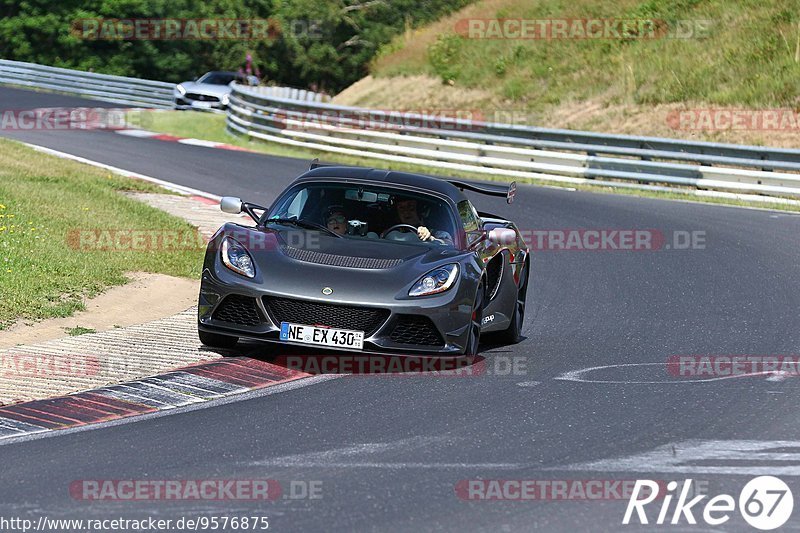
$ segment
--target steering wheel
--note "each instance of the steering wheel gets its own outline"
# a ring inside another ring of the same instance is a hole
[[[381,233],[380,237],[383,238],[392,231],[397,230],[411,231],[415,233],[418,231],[417,227],[407,224],[397,224],[393,226]]]

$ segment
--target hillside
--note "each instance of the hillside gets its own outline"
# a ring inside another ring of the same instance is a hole
[[[785,146],[800,146],[796,112],[800,104],[800,11],[783,0],[620,0],[612,4],[593,0],[482,0],[423,28],[408,30],[383,47],[371,65],[371,74],[336,96],[337,103],[396,109],[478,110],[487,117],[546,126]],[[583,38],[590,21],[637,21],[622,39],[606,33],[593,34],[606,38]],[[677,112],[688,110],[701,118],[706,110],[714,110],[712,124],[676,123]],[[757,114],[745,112],[747,123],[732,121],[734,128],[726,130],[717,110],[737,111],[758,110]],[[775,109],[781,114],[778,125],[758,122]],[[525,39],[516,31],[526,20],[530,28],[548,28],[538,32],[529,31]],[[558,23],[569,28],[559,34]]]

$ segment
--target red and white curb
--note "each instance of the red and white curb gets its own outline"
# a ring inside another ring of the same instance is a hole
[[[139,138],[145,138],[164,141],[176,142],[188,145],[237,151],[250,152],[255,153],[255,151],[245,148],[229,144],[192,138],[186,138],[167,134],[163,134],[146,130],[138,129],[118,129],[113,131],[118,134]]]
[[[0,440],[52,431],[68,429],[129,418],[201,403],[310,377],[311,375],[247,357],[240,357],[211,361],[142,379],[54,398],[14,404],[0,408]]]

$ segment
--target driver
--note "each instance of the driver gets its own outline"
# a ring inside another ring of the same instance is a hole
[[[420,240],[425,241],[436,242],[442,244],[452,244],[453,240],[451,235],[445,231],[438,231],[433,233],[426,227],[423,219],[418,210],[418,203],[416,199],[412,198],[398,198],[395,203],[396,211],[398,219],[402,224],[407,224],[417,228],[417,236]]]

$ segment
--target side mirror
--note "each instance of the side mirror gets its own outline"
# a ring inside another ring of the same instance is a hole
[[[240,214],[243,209],[243,204],[240,198],[232,197],[222,197],[220,201],[220,208],[223,212],[231,214]]]
[[[516,242],[516,233],[513,229],[499,227],[501,228],[495,228],[489,231],[488,238],[490,242],[500,245],[508,246]]]

